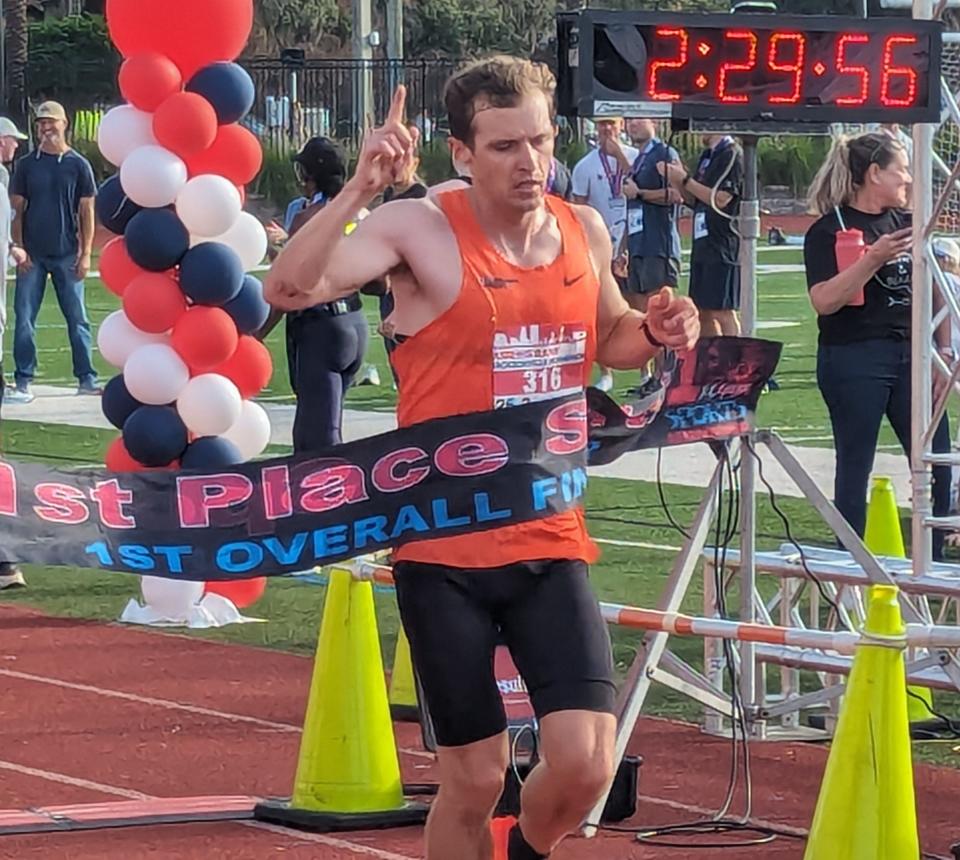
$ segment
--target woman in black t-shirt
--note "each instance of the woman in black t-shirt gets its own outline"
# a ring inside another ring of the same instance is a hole
[[[898,141],[885,134],[869,134],[836,142],[810,188],[811,205],[823,216],[805,234],[804,257],[810,300],[818,316],[819,338],[816,378],[831,418],[836,454],[835,505],[861,536],[865,528],[867,485],[873,465],[880,424],[885,414],[909,457],[911,422],[911,372],[910,349],[912,274],[910,214],[905,211],[911,180],[906,152]],[[867,249],[858,260],[841,271],[837,261],[837,233],[860,230]],[[946,515],[949,507],[949,468],[933,468],[933,514]],[[949,451],[949,432],[945,416],[934,435],[934,451]],[[934,532],[934,556],[942,556],[943,534]],[[943,353],[949,354],[949,333],[937,332]]]

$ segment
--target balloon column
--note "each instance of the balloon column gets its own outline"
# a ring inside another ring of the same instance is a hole
[[[247,272],[264,259],[268,239],[258,219],[242,210],[246,186],[260,170],[263,155],[257,138],[239,123],[255,102],[254,84],[247,73],[234,61],[247,41],[252,24],[252,0],[106,0],[109,34],[124,58],[118,78],[125,103],[104,115],[98,137],[101,152],[118,170],[100,189],[96,206],[101,224],[118,235],[103,248],[100,266],[103,281],[122,301],[122,308],[108,317],[97,332],[102,357],[121,371],[105,386],[103,413],[122,432],[106,452],[106,466],[115,471],[225,467],[260,455],[270,440],[270,425],[266,412],[251,400],[268,382],[272,372],[270,352],[251,335],[264,324],[269,312],[260,281]],[[207,586],[243,608],[262,595],[265,579]],[[181,583],[183,603],[196,604],[198,598],[189,583]],[[177,600],[166,590],[161,604],[167,616]],[[153,583],[147,577],[143,594],[148,603]]]

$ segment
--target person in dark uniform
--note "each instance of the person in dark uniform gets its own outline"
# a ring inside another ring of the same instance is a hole
[[[677,152],[657,138],[655,123],[649,118],[627,119],[627,130],[633,144],[640,151],[623,184],[628,207],[626,244],[629,258],[625,297],[632,308],[645,311],[648,297],[665,286],[676,287],[680,270],[680,240],[676,225],[677,208],[681,201],[678,192],[668,184],[658,167],[659,163],[680,161]]]
[[[814,180],[810,195],[812,207],[822,216],[805,235],[804,260],[811,303],[818,316],[817,382],[830,415],[836,452],[835,505],[860,536],[864,534],[868,480],[873,466],[880,425],[885,414],[909,457],[911,438],[911,376],[912,234],[910,213],[905,210],[911,181],[906,150],[900,142],[884,133],[871,133],[848,140],[838,139]],[[950,501],[950,469],[946,466],[933,466],[933,513],[938,516],[947,515]],[[838,260],[838,232],[859,230],[865,246],[858,259]],[[950,366],[957,360],[950,345],[950,326],[940,326],[934,331],[935,346]],[[947,416],[943,417],[933,437],[933,451],[948,452],[950,443]],[[937,529],[933,535],[934,558],[942,557],[944,533]],[[944,383],[935,376],[935,387]]]
[[[738,313],[740,305],[739,239],[733,228],[733,219],[737,216],[742,192],[743,172],[742,151],[734,139],[728,135],[712,134],[705,137],[706,148],[701,155],[696,170],[690,175],[681,163],[660,162],[657,169],[669,178],[671,185],[679,191],[694,211],[690,282],[690,296],[698,307],[703,336],[720,335],[737,336],[740,332]]]
[[[358,292],[342,299],[286,314],[286,339],[289,377],[297,402],[293,431],[293,444],[295,453],[318,451],[342,442],[342,413],[344,396],[361,367],[369,338],[369,330]],[[342,190],[346,176],[346,159],[337,144],[325,137],[313,137],[294,157],[294,168],[303,185],[304,195],[292,201],[286,212],[284,228],[273,227],[267,231],[274,246],[281,245]]]

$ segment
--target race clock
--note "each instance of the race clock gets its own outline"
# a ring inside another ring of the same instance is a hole
[[[938,22],[903,19],[852,19],[829,16],[758,16],[582,11],[559,16],[559,95],[561,114],[585,116],[619,115],[769,122],[936,122],[940,114],[940,57],[942,25]]]

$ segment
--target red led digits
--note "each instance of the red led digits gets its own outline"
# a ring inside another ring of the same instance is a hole
[[[754,32],[745,30],[737,30],[735,31],[726,31],[724,35],[726,39],[746,41],[747,45],[747,57],[745,62],[739,63],[725,62],[721,67],[718,80],[718,98],[725,103],[748,103],[748,96],[744,94],[731,94],[727,92],[727,75],[732,72],[745,72],[752,71],[756,65],[758,38]]]
[[[679,69],[686,65],[688,58],[689,39],[687,31],[682,28],[673,28],[661,27],[656,30],[657,39],[666,39],[670,38],[678,40],[678,51],[676,59],[667,59],[657,60],[651,63],[649,69],[648,89],[652,99],[657,100],[671,101],[680,99],[680,92],[658,90],[658,75],[661,70],[668,69]]]
[[[801,88],[806,46],[806,38],[802,33],[794,32],[774,32],[771,37],[769,44],[768,67],[773,71],[790,73],[793,77],[791,92],[782,94],[770,96],[768,100],[770,104],[794,104],[800,100]],[[792,43],[793,60],[783,61],[778,58],[779,53],[790,52],[790,47],[785,47],[783,51],[778,50],[781,44],[788,46]]]
[[[900,35],[894,35],[887,38],[884,46],[880,98],[883,105],[890,107],[904,107],[914,104],[917,94],[917,73],[913,68],[893,65],[893,52],[897,46],[918,45],[916,36]],[[905,80],[906,86],[906,94],[901,97],[895,97],[890,94],[891,79]]]
[[[841,74],[852,75],[860,79],[858,95],[840,97],[835,100],[837,105],[846,106],[852,106],[863,105],[867,100],[869,88],[869,72],[866,67],[858,65],[848,65],[846,55],[847,44],[867,44],[870,38],[865,34],[847,34],[841,35],[837,43],[836,62],[836,68]]]

